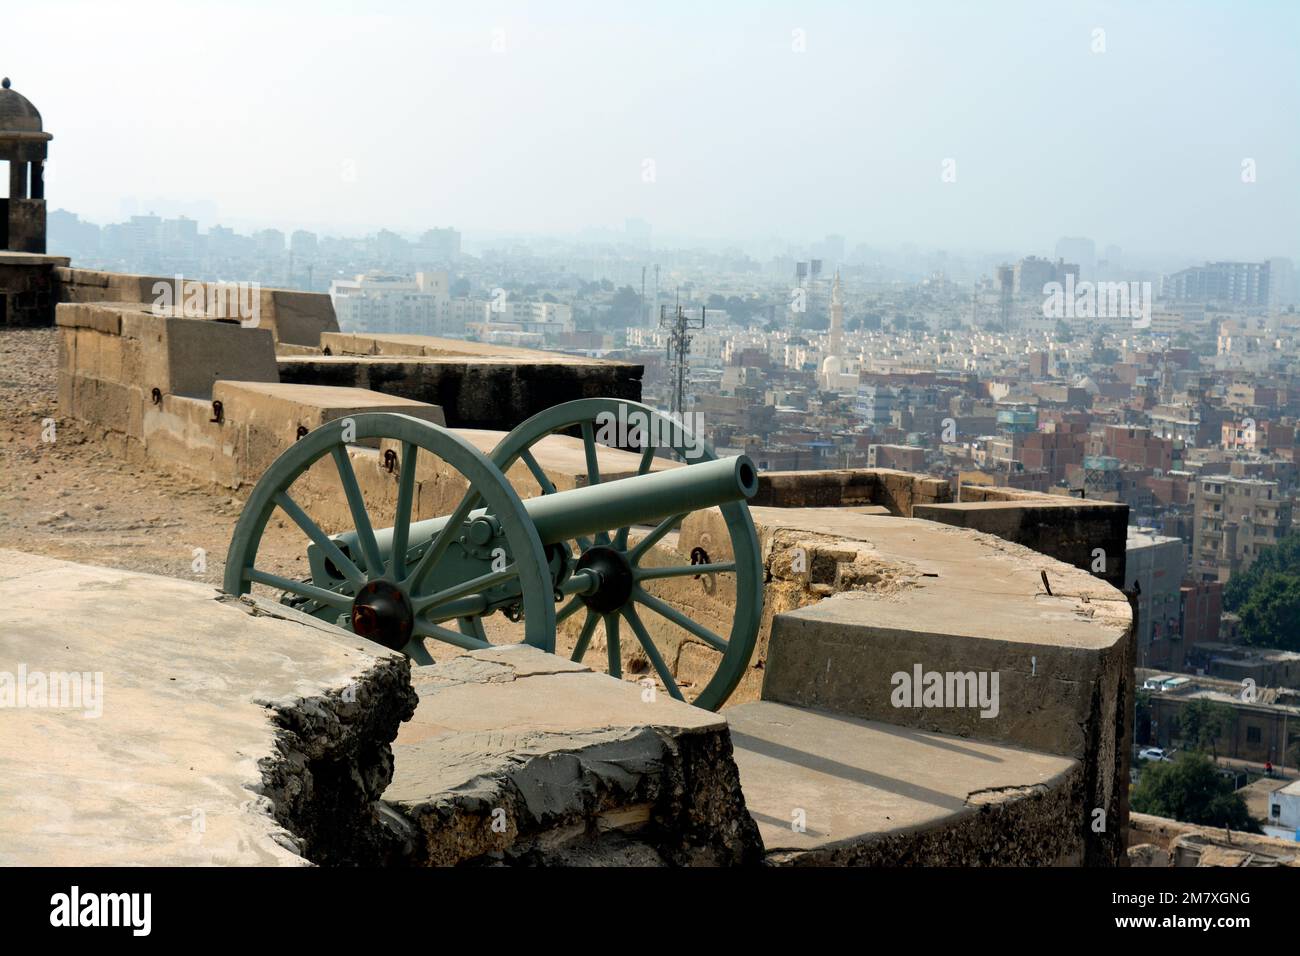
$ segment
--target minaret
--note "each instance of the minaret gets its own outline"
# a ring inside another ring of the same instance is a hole
[[[830,318],[830,342],[829,355],[837,357],[841,357],[842,345],[843,305],[839,271],[837,269],[831,293]]]

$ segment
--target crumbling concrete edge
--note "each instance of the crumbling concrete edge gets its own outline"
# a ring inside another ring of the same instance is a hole
[[[1082,765],[1076,759],[1069,769],[1046,783],[978,790],[966,796],[965,806],[957,815],[933,824],[910,827],[866,837],[849,838],[811,850],[777,847],[768,848],[765,863],[769,866],[1080,866],[1086,853],[1079,813],[1085,804],[1086,784]]]
[[[629,843],[639,848],[635,862],[675,866],[712,865],[756,865],[762,861],[762,840],[745,804],[727,730],[687,730],[649,726],[620,728],[595,728],[576,736],[592,738],[593,743],[554,748],[555,738],[570,740],[576,735],[539,733],[531,746],[509,753],[499,769],[477,777],[424,803],[389,803],[405,831],[409,864],[418,866],[475,865],[543,865],[576,861],[603,862]],[[547,791],[564,794],[559,805]]]
[[[402,654],[380,655],[348,685],[317,695],[255,701],[268,709],[275,730],[273,754],[259,759],[260,785],[253,787],[258,805],[284,829],[271,837],[293,852],[318,865],[379,865],[390,861],[397,851],[379,799],[393,777],[394,762],[391,745],[401,722],[411,719],[418,701],[410,679],[410,662]],[[289,608],[252,598],[221,595],[217,600],[238,606],[248,614],[279,617],[334,632],[329,625]]]

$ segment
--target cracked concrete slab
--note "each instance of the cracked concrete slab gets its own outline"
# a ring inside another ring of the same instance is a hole
[[[1084,820],[1080,763],[1069,758],[759,700],[728,709],[727,714],[747,805],[758,825],[770,863],[786,865],[1042,865],[1071,862],[1081,853]]]
[[[165,577],[106,569],[0,549],[0,828],[0,865],[306,865],[309,861],[338,862],[375,853],[375,801],[391,775],[390,741],[415,704],[405,657],[318,621],[310,630],[284,612],[222,598],[208,586]],[[100,689],[75,701],[50,675],[90,675],[85,686]],[[43,683],[56,694],[18,700],[11,692],[20,673],[34,689]]]

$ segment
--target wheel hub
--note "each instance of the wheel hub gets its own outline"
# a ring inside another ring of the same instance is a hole
[[[410,603],[405,594],[394,584],[384,581],[372,581],[365,585],[355,597],[351,611],[351,622],[354,632],[393,650],[401,650],[410,640],[413,632],[414,616]]]
[[[603,614],[609,614],[623,607],[630,597],[634,582],[631,566],[624,553],[614,548],[601,545],[590,548],[584,552],[577,563],[577,570],[593,570],[598,576],[601,583],[594,593],[580,595],[586,606]]]

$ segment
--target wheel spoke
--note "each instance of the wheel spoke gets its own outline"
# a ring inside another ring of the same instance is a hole
[[[639,587],[634,588],[633,599],[658,613],[662,616],[686,630],[716,650],[726,652],[728,642],[693,620],[675,608]]]
[[[684,700],[684,696],[636,611],[634,605],[630,604],[622,608],[622,613],[669,693],[675,699]]]
[[[451,620],[458,620],[483,614],[488,611],[488,601],[483,595],[478,594],[441,604],[435,611],[427,612],[423,615],[424,619],[430,623],[440,623]]]
[[[390,560],[390,573],[395,580],[401,580],[406,574],[406,553],[409,542],[409,534],[413,502],[418,446],[411,442],[403,441],[401,453],[397,500],[395,510],[392,540],[392,552]]]
[[[660,540],[678,523],[685,518],[687,513],[667,517],[662,521],[628,553],[627,557],[631,563],[636,564],[644,554]]]
[[[332,447],[331,451],[347,500],[363,555],[367,565],[367,572],[370,577],[377,577],[383,574],[385,565],[379,550],[362,494],[345,445],[339,444]]]
[[[466,492],[464,497],[403,582],[413,590],[419,585],[442,556],[464,522],[479,500],[479,494],[472,488]]]
[[[512,563],[502,570],[490,572],[452,586],[433,594],[419,597],[412,597],[411,602],[412,609],[417,614],[432,610],[457,598],[481,592],[518,576],[517,564]]]
[[[413,637],[403,649],[403,653],[411,659],[412,663],[419,665],[430,665],[436,663],[425,647],[422,639],[418,637]]]
[[[597,458],[597,448],[593,425],[589,420],[581,424],[587,473],[587,486],[590,487],[602,483]],[[595,534],[595,543],[606,545],[610,544],[610,537],[608,531],[600,531]]]
[[[352,596],[328,590],[306,582],[298,581],[252,568],[246,570],[244,575],[247,580],[299,595],[329,606],[345,610],[350,609],[353,603]]]
[[[346,554],[337,545],[286,492],[282,491],[275,495],[274,501],[324,553],[327,558],[357,589],[366,583],[366,576]]]
[[[619,634],[619,618],[617,614],[611,614],[604,617],[607,647],[607,667],[609,675],[621,679],[622,675],[621,648]]]
[[[413,629],[416,637],[431,637],[460,648],[467,650],[479,650],[492,647],[488,641],[473,636],[462,634],[434,624],[417,620]]]
[[[600,618],[596,611],[588,609],[587,616],[571,657],[574,662],[579,662],[585,655],[592,636]]]
[[[537,482],[543,494],[551,494],[556,492],[556,487],[550,480],[532,454],[530,449],[525,449],[520,456]]]
[[[463,617],[457,618],[457,625],[460,633],[487,642],[487,638],[485,630],[483,626],[481,616],[475,615],[476,616]]]
[[[601,479],[597,460],[596,445],[592,422],[586,421],[581,424],[581,431],[584,445],[587,473],[587,485],[592,486],[600,483]]]
[[[692,565],[656,567],[639,567],[635,569],[634,574],[638,580],[658,579],[710,574],[735,572],[736,566],[733,561],[723,563],[711,563]]]
[[[581,596],[575,595],[571,599],[566,605],[557,612],[556,617],[557,626],[578,610],[583,604]]]

